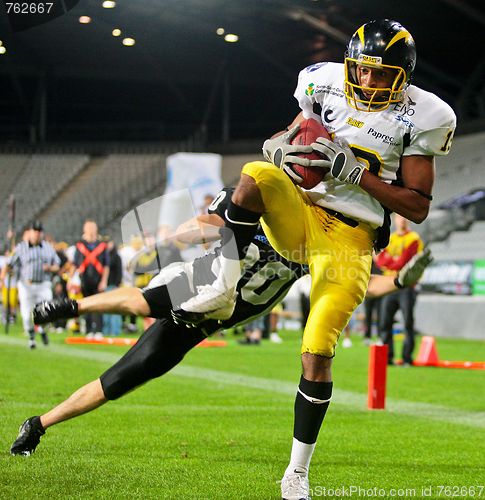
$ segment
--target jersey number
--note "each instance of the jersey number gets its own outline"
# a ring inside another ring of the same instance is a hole
[[[279,290],[293,278],[293,272],[281,262],[270,262],[265,265],[255,274],[251,278],[241,289],[241,295],[244,301],[254,305],[259,305],[267,303],[276,297]],[[273,280],[269,286],[263,287],[271,280]],[[258,292],[262,287],[263,289]]]
[[[450,130],[447,134],[444,145],[439,149],[443,152],[448,152],[451,146],[451,141],[453,134],[453,130]]]
[[[213,211],[215,212],[219,204],[226,198],[227,194],[227,192],[225,191],[220,191],[216,197],[211,203],[208,208],[208,210]]]
[[[359,159],[365,163],[370,173],[380,177],[380,175],[383,162],[381,158],[378,153],[374,151],[369,149],[365,149],[359,146],[354,145],[350,145],[350,148],[354,154],[357,159]]]

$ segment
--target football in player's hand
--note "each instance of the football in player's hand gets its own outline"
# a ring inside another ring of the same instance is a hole
[[[310,118],[305,120],[300,123],[300,129],[290,143],[296,145],[310,145],[315,142],[318,137],[324,137],[330,140],[332,139],[325,127],[314,119]],[[292,164],[291,169],[303,179],[298,185],[305,189],[311,189],[321,182],[324,176],[329,172],[329,168],[313,167],[306,167],[296,164]],[[312,153],[297,155],[312,160],[318,160],[322,158],[317,152]]]

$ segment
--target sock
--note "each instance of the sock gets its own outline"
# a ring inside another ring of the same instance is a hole
[[[221,229],[222,242],[221,257],[220,255],[221,268],[218,277],[213,284],[214,288],[222,292],[235,289],[236,286],[241,276],[241,261],[245,258],[248,247],[257,231],[261,214],[246,209],[237,205],[230,201],[226,212],[226,218],[225,227]]]
[[[309,466],[320,428],[330,402],[332,391],[333,382],[314,382],[306,380],[302,375],[295,400],[294,413],[294,434],[293,443],[290,460],[286,473],[292,473],[296,472],[308,474]]]
[[[34,329],[30,329],[28,332],[29,338],[29,340],[34,341],[35,339],[35,333]]]
[[[39,416],[36,416],[32,418],[32,424],[34,428],[38,428],[37,429],[41,435],[45,434],[45,429],[42,424]]]

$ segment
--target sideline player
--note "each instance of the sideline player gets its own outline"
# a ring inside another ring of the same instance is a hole
[[[182,310],[192,314],[212,313],[214,317],[224,318],[234,303],[234,293],[240,274],[240,261],[261,217],[264,230],[272,247],[288,259],[309,264],[312,281],[310,313],[304,333],[301,352],[303,371],[295,401],[294,437],[290,461],[282,481],[282,498],[306,499],[309,495],[308,470],[319,431],[330,401],[332,392],[331,366],[338,337],[355,309],[363,301],[370,274],[372,246],[379,250],[386,246],[389,238],[389,213],[393,211],[416,223],[422,222],[428,215],[434,178],[434,156],[448,154],[456,123],[455,115],[451,108],[436,96],[410,84],[416,61],[416,48],[411,34],[397,22],[385,19],[366,23],[355,32],[349,42],[344,63],[320,63],[301,70],[295,94],[301,110],[287,132],[265,142],[263,152],[268,162],[253,162],[246,164],[228,210],[226,226],[232,230],[237,252],[233,253],[224,245],[222,271],[212,285],[201,287],[197,296],[182,304]],[[290,165],[302,162],[295,153],[309,151],[289,144],[301,121],[308,118],[319,119],[332,135],[333,141],[320,137],[311,147],[323,157],[317,161],[305,159],[306,165],[329,168],[329,172],[316,187],[304,193],[290,181],[299,178]]]
[[[67,299],[41,303],[35,307],[35,322],[48,322],[61,317],[71,317],[82,312],[113,312],[154,316],[159,319],[146,330],[135,345],[116,363],[97,379],[80,388],[66,400],[43,415],[29,418],[21,425],[18,437],[11,447],[11,453],[15,455],[31,455],[48,427],[95,409],[110,400],[114,400],[149,380],[160,376],[167,372],[182,360],[185,354],[202,340],[220,329],[226,329],[251,320],[264,314],[282,300],[293,283],[308,271],[307,267],[286,261],[271,248],[261,231],[255,237],[246,258],[246,271],[239,283],[237,304],[232,318],[221,322],[213,320],[205,321],[192,328],[174,323],[170,313],[172,306],[168,290],[169,286],[180,286],[183,281],[197,283],[203,273],[217,261],[219,254],[217,249],[191,263],[172,264],[161,271],[144,291],[134,288],[124,288],[84,298],[78,301]],[[218,228],[223,225],[228,200],[233,190],[224,189],[209,208],[210,216],[198,216],[198,221],[205,224],[192,230],[193,222],[188,223],[182,227],[183,241],[194,243],[219,238]],[[415,258],[397,277],[377,276],[370,281],[369,292],[378,296],[415,283],[431,260],[429,253],[423,253]],[[213,277],[204,276],[206,281]]]

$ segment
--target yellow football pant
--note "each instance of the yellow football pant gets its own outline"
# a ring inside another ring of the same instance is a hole
[[[18,291],[16,287],[12,287],[9,291],[9,298],[10,310],[13,312],[17,308],[18,304]],[[4,306],[5,308],[7,304],[7,287],[6,282],[2,290],[2,302]]]
[[[301,351],[332,358],[335,354],[335,347],[341,332],[347,324],[354,310],[363,300],[368,284],[372,259],[372,243],[374,239],[374,231],[369,225],[362,223],[353,228],[330,215],[322,208],[311,203],[304,194],[283,171],[270,163],[257,161],[244,165],[242,172],[255,180],[261,193],[266,210],[262,218],[262,227],[272,246],[285,258],[296,262],[309,264],[312,283],[310,298],[310,313],[303,336]]]

